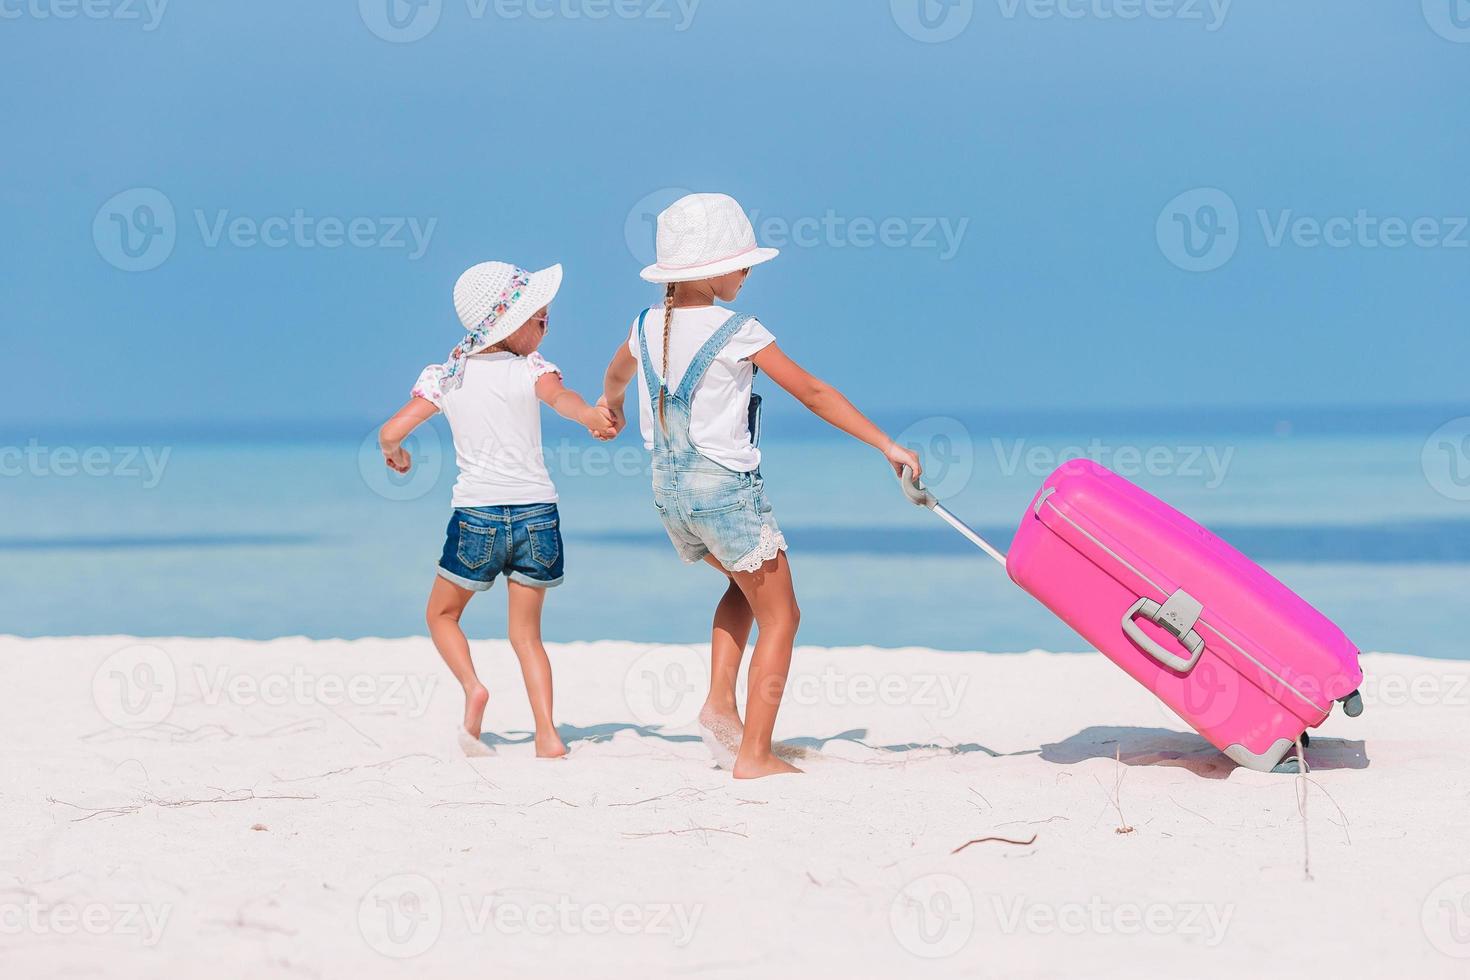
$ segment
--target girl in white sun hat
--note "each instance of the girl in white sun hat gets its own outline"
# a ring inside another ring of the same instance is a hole
[[[412,398],[380,431],[380,445],[388,468],[407,474],[413,462],[402,443],[415,428],[442,410],[452,431],[459,472],[453,493],[453,510],[427,609],[428,628],[439,652],[464,689],[466,748],[476,752],[489,694],[476,675],[460,617],[471,598],[504,574],[509,604],[508,638],[519,660],[535,721],[535,747],[538,757],[561,757],[567,752],[554,727],[552,673],[541,639],[541,614],[546,590],[561,583],[565,571],[556,490],[546,470],[541,445],[540,402],[606,440],[616,434],[609,410],[588,405],[578,394],[564,387],[559,370],[536,351],[548,330],[548,308],[562,283],[561,265],[534,273],[503,262],[485,262],[466,270],[454,288],[454,304],[467,333],[446,362],[425,368],[413,389]]]
[[[752,317],[715,305],[736,299],[751,268],[775,258],[778,250],[759,247],[747,216],[735,200],[723,194],[694,194],[681,199],[657,218],[657,262],[642,271],[644,280],[665,285],[661,335],[649,336],[652,309],[640,315],[607,369],[603,401],[621,430],[625,389],[637,377],[640,426],[645,445],[653,454],[653,502],[679,555],[687,563],[705,562],[724,574],[728,583],[713,617],[711,686],[699,719],[705,740],[720,763],[731,768],[737,779],[800,771],[773,753],[772,734],[791,658],[799,617],[785,541],[762,488],[758,398],[751,391],[758,368],[819,417],[878,450],[896,472],[907,466],[922,472],[916,453],[900,446],[861,413],[838,390],[812,376],[783,353],[766,327]],[[760,628],[748,678],[746,720],[742,723],[736,706],[735,681],[753,624]]]

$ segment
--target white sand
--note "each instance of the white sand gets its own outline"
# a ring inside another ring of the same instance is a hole
[[[494,757],[466,760],[453,735],[460,697],[427,641],[155,641],[0,638],[0,704],[6,761],[0,789],[0,971],[4,976],[419,977],[463,967],[485,976],[986,976],[1468,976],[1470,961],[1470,665],[1387,655],[1365,657],[1367,710],[1359,720],[1336,714],[1317,734],[1304,840],[1294,778],[1237,770],[1099,656],[942,654],[924,650],[802,649],[779,735],[821,741],[803,776],[738,784],[716,769],[690,726],[705,678],[698,650],[607,642],[555,647],[560,722],[573,728],[569,761],[537,762],[527,744],[501,745]],[[492,697],[486,728],[506,736],[529,721],[514,661],[503,642],[482,642],[475,652]],[[1037,836],[1029,847],[992,842],[950,853],[970,838]],[[1126,835],[1109,797],[1119,777]],[[158,722],[134,731],[116,721]]]

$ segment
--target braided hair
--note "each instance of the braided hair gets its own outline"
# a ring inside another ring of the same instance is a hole
[[[663,380],[660,386],[658,409],[660,424],[667,435],[666,412],[667,380],[669,374],[671,329],[674,308],[675,284],[670,282],[667,286],[664,304],[663,359]]]

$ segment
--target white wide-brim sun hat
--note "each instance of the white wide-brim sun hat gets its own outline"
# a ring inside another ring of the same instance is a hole
[[[642,270],[641,277],[646,281],[664,284],[709,279],[767,262],[779,255],[779,249],[759,247],[749,218],[739,203],[727,194],[690,194],[677,201],[657,217],[656,262]]]
[[[478,264],[465,271],[456,282],[453,294],[455,309],[467,333],[468,353],[474,353],[496,344],[513,334],[541,309],[550,304],[557,294],[563,278],[563,267],[559,264],[534,272],[503,262],[493,261]]]

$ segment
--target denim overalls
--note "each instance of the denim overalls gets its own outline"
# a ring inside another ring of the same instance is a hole
[[[643,374],[653,414],[653,489],[655,506],[678,553],[685,562],[695,563],[711,553],[727,571],[755,571],[787,547],[765,495],[759,471],[736,472],[702,455],[691,442],[689,430],[694,392],[713,361],[751,316],[735,313],[698,351],[685,372],[678,389],[666,394],[664,424],[658,418],[659,394],[665,387],[655,372],[648,351],[645,323],[649,310],[639,318],[638,333]],[[759,438],[760,398],[752,394],[750,416],[752,443]]]

